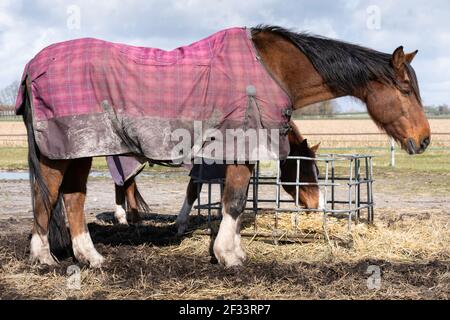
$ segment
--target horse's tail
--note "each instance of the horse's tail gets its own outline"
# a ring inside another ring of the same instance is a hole
[[[41,228],[36,218],[35,203],[36,198],[38,195],[47,212],[51,212],[50,217],[48,231],[48,235],[51,253],[57,258],[61,259],[71,255],[71,240],[69,232],[66,226],[65,219],[63,199],[62,193],[59,192],[56,204],[52,209],[51,202],[50,193],[42,175],[40,168],[40,152],[35,139],[33,127],[33,117],[30,94],[27,86],[24,84],[24,95],[22,113],[27,132],[28,148],[28,159],[30,180],[32,201],[32,207],[36,225],[37,228]]]

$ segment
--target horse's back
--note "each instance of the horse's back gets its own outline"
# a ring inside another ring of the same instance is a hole
[[[136,107],[134,111],[141,112],[144,105],[150,111],[155,104],[158,108],[170,105],[175,107],[185,101],[185,97],[193,89],[189,87],[179,101],[172,101],[173,89],[183,81],[186,86],[198,84],[199,77],[206,78],[202,67],[208,67],[227,35],[243,32],[241,27],[221,31],[197,42],[168,51],[156,48],[134,46],[110,42],[93,38],[83,38],[53,44],[40,51],[26,66],[23,76],[23,80],[28,76],[34,99],[35,116],[39,121],[58,117],[102,112],[101,104],[105,99],[115,108],[125,107],[129,109]],[[22,105],[22,92],[20,92],[16,105],[17,110]],[[154,92],[150,93],[142,88],[153,88]],[[175,114],[180,114],[180,110],[174,110]],[[196,100],[191,102],[197,104],[201,106]]]

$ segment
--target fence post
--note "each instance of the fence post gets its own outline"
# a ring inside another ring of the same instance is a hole
[[[390,165],[391,167],[395,167],[395,140],[392,138],[390,138]]]

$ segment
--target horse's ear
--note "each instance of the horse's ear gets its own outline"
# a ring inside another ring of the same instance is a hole
[[[407,54],[405,56],[406,63],[407,61],[410,65],[411,63],[417,54],[418,52],[418,50],[415,51]]]
[[[315,154],[317,152],[320,146],[321,142],[318,143],[310,148]]]
[[[403,46],[399,46],[394,52],[392,56],[392,64],[394,68],[398,71],[404,70],[403,69],[406,59],[404,51]]]
[[[308,143],[307,139],[304,139],[303,141],[302,139],[301,146],[307,148],[308,147]]]

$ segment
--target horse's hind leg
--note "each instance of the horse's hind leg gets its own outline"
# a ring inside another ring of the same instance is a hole
[[[53,210],[58,200],[59,192],[62,181],[67,168],[70,162],[69,160],[51,160],[41,155],[39,162],[40,170],[43,182],[48,192],[48,196],[40,187],[36,181],[33,187],[34,199],[34,221],[30,246],[30,261],[45,264],[52,265],[56,263],[50,252],[49,235],[49,224]]]
[[[132,178],[127,181],[126,182],[124,187],[126,194],[127,203],[129,208],[128,209],[129,219],[132,224],[139,224],[142,220],[140,214],[139,214],[137,198],[136,199],[137,193],[137,186],[134,178]]]
[[[176,220],[176,224],[178,229],[178,235],[183,235],[186,231],[188,227],[188,221],[189,217],[192,207],[198,196],[198,192],[202,187],[202,183],[194,183],[192,178],[191,178],[188,185],[184,202],[182,207],[178,215]]]
[[[214,254],[219,262],[227,267],[238,266],[242,264],[247,257],[241,247],[240,240],[240,216],[245,208],[247,197],[248,187],[251,175],[253,169],[253,165],[228,165],[226,171],[226,176],[224,192],[222,201],[223,205],[223,215],[218,234],[213,247]]]
[[[63,183],[62,190],[64,194],[64,199],[71,235],[74,255],[76,259],[81,262],[90,264],[91,267],[100,267],[104,259],[97,251],[94,246],[87,227],[84,214],[84,206],[86,195],[86,189],[87,181],[92,162],[92,158],[81,158],[73,161],[66,173]]]
[[[125,198],[125,187],[123,186],[119,186],[115,184],[115,195],[116,209],[114,215],[118,223],[124,225],[128,225],[126,213]]]

